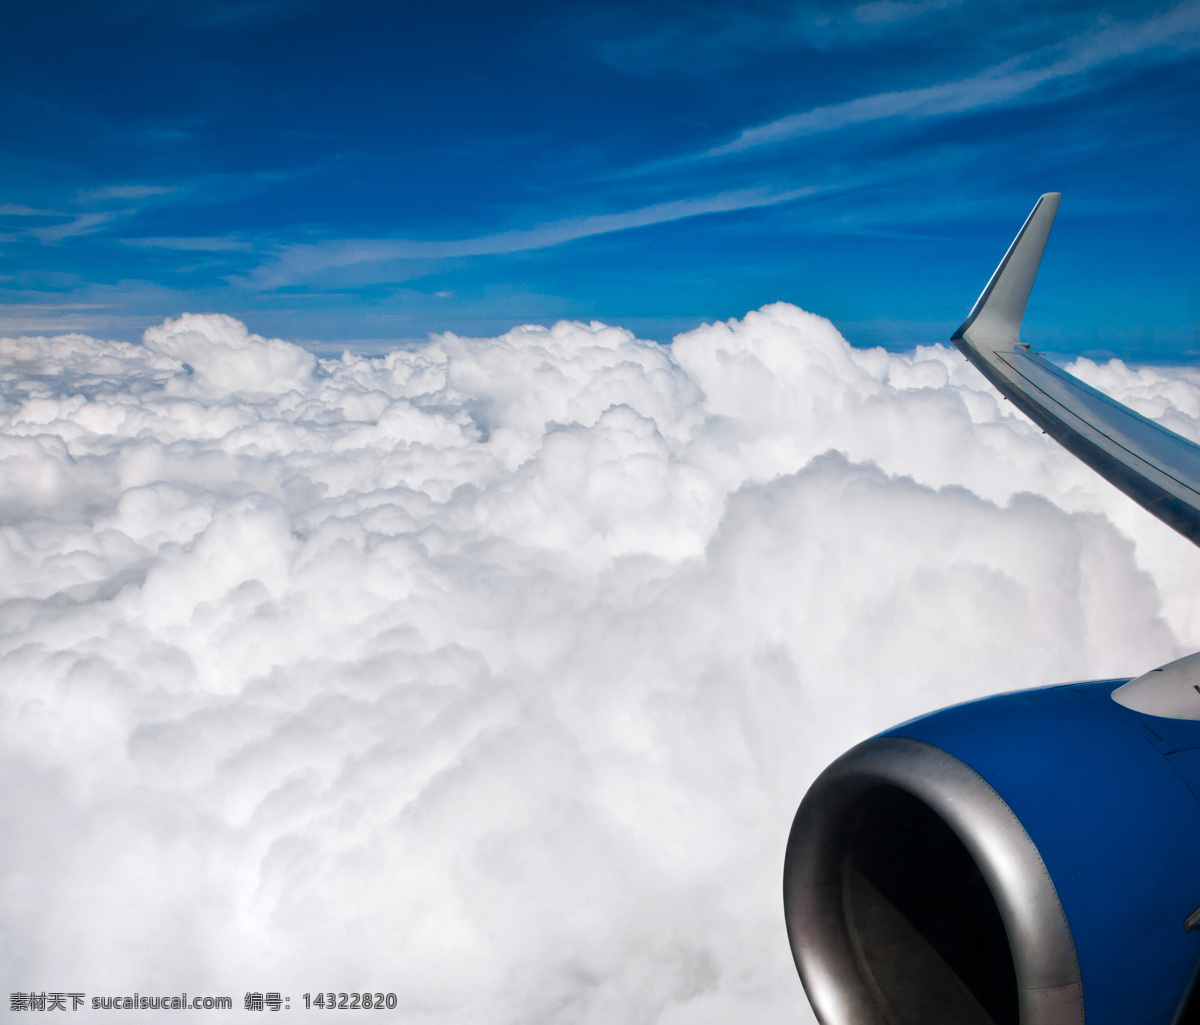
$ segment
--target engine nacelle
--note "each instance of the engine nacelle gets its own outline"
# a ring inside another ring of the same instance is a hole
[[[1113,693],[1124,681],[1068,685],[997,696],[935,712],[867,740],[836,761],[815,781],[798,809],[785,854],[784,897],[789,940],[804,987],[822,1025],[1079,1025],[1160,1025],[1182,1021],[1200,951],[1200,852],[1200,721],[1148,713],[1192,701],[1200,716],[1200,687],[1187,682],[1200,668],[1189,659],[1168,679],[1149,674]]]

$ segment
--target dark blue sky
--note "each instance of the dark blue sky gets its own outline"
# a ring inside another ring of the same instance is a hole
[[[257,331],[329,347],[379,348],[439,330],[492,335],[516,323],[598,318],[658,339],[780,299],[830,317],[854,343],[898,346],[945,340],[965,313],[1039,193],[1066,193],[1027,321],[1027,338],[1049,350],[1168,360],[1200,358],[1200,2],[1104,4],[867,0],[861,4],[742,2],[464,3],[112,0],[104,3],[7,0],[0,102],[0,334],[78,331],[133,340],[145,326],[185,311],[232,313]]]

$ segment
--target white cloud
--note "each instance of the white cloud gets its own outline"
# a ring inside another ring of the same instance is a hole
[[[118,217],[124,215],[127,211],[97,212],[83,214],[67,222],[45,227],[28,229],[28,233],[43,242],[57,242],[69,237],[91,234]]]
[[[924,15],[932,11],[943,10],[949,7],[961,5],[961,0],[914,0],[910,2],[903,0],[870,0],[857,6],[853,10],[854,19],[863,24],[876,25],[907,21]]]
[[[217,314],[203,315],[185,314],[179,318],[148,329],[144,334],[144,347],[152,352],[177,360],[193,374],[192,387],[216,394],[257,393],[277,394],[304,388],[311,379],[316,361],[311,354],[296,346],[278,339],[268,339],[249,333],[244,324],[231,317]]]
[[[781,192],[759,189],[745,189],[696,198],[670,201],[632,210],[560,220],[525,229],[516,229],[470,239],[448,240],[349,239],[282,247],[279,254],[258,268],[248,278],[255,288],[269,289],[308,279],[334,268],[402,260],[434,259],[514,253],[546,248],[583,238],[710,214],[778,205],[818,192],[814,186]]]
[[[0,341],[0,744],[5,766],[0,924],[11,987],[211,993],[315,989],[396,991],[405,1022],[791,1022],[806,1013],[783,933],[779,892],[782,852],[797,800],[825,762],[867,734],[936,705],[1013,687],[1140,671],[1200,643],[1200,553],[1123,498],[1007,409],[956,352],[937,345],[905,355],[850,348],[826,320],[781,304],[656,345],[600,324],[517,328],[496,339],[442,338],[380,358],[324,360],[226,317],[187,315],[147,332],[145,346],[75,336]],[[1200,376],[1191,371],[1084,365],[1080,371],[1194,434],[1200,424]]]
[[[83,192],[78,196],[78,201],[106,200],[111,199],[139,199],[168,194],[178,191],[179,186],[155,186],[140,184],[120,184],[100,187]]]
[[[954,114],[1000,104],[1029,95],[1046,83],[1080,76],[1119,59],[1161,48],[1192,50],[1200,43],[1200,2],[1187,0],[1169,10],[1138,23],[1117,23],[1034,54],[1013,58],[964,78],[923,87],[869,95],[796,113],[742,131],[732,140],[701,155],[705,157],[721,156],[791,139],[897,117],[922,118]],[[925,4],[866,3],[855,10],[866,13],[867,20],[897,17],[907,9]]]
[[[254,248],[252,243],[234,236],[201,236],[199,237],[150,237],[121,239],[122,244],[146,248],[161,248],[174,250],[219,252],[230,251],[245,251]]]
[[[54,243],[67,238],[91,234],[119,219],[128,217],[138,212],[136,206],[126,208],[87,212],[59,224],[27,229],[28,235],[46,243]],[[102,202],[116,199],[123,200],[138,200],[173,193],[179,190],[178,186],[114,185],[79,193],[74,200],[81,203]],[[54,211],[38,211],[8,204],[8,213],[35,214],[52,214]],[[0,207],[0,214],[6,211]],[[198,248],[208,248],[202,245]]]
[[[4,203],[0,203],[0,216],[41,216],[54,215],[55,211],[36,208],[21,204],[8,202]]]

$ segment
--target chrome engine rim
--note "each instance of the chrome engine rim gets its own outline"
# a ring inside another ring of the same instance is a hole
[[[961,760],[930,744],[906,738],[877,737],[860,744],[829,766],[813,784],[798,809],[789,838],[784,869],[785,916],[791,948],[802,982],[821,1025],[892,1025],[860,969],[843,904],[843,865],[856,808],[873,792],[884,786],[902,790],[921,801],[947,824],[973,858],[994,899],[1006,932],[1015,972],[1020,1025],[1077,1025],[1083,1021],[1083,995],[1078,961],[1069,926],[1051,878],[1038,851],[1019,820],[993,788]]]

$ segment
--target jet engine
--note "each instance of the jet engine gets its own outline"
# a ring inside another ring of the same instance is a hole
[[[1200,653],[1127,681],[1080,683],[1004,694],[934,712],[869,739],[835,761],[813,783],[796,813],[785,856],[784,899],[788,939],[805,989],[821,1025],[1080,1025],[1183,1025],[1200,1017],[1200,713]],[[1140,504],[1193,541],[1200,541],[1200,448],[1078,381],[1019,342],[1019,328],[1060,196],[1043,195],[953,341],[999,390],[1042,428]]]
[[[1177,1022],[1200,952],[1200,773],[1200,721],[1149,714],[1119,702],[1146,687],[1143,681],[1076,684],[1002,695],[936,712],[869,739],[835,761],[813,784],[796,813],[785,860],[784,890],[789,940],[807,992],[822,1025],[1065,1025],[1086,1020],[1091,1025]],[[1200,716],[1200,661],[1191,657],[1150,675],[1153,684],[1189,691]]]

